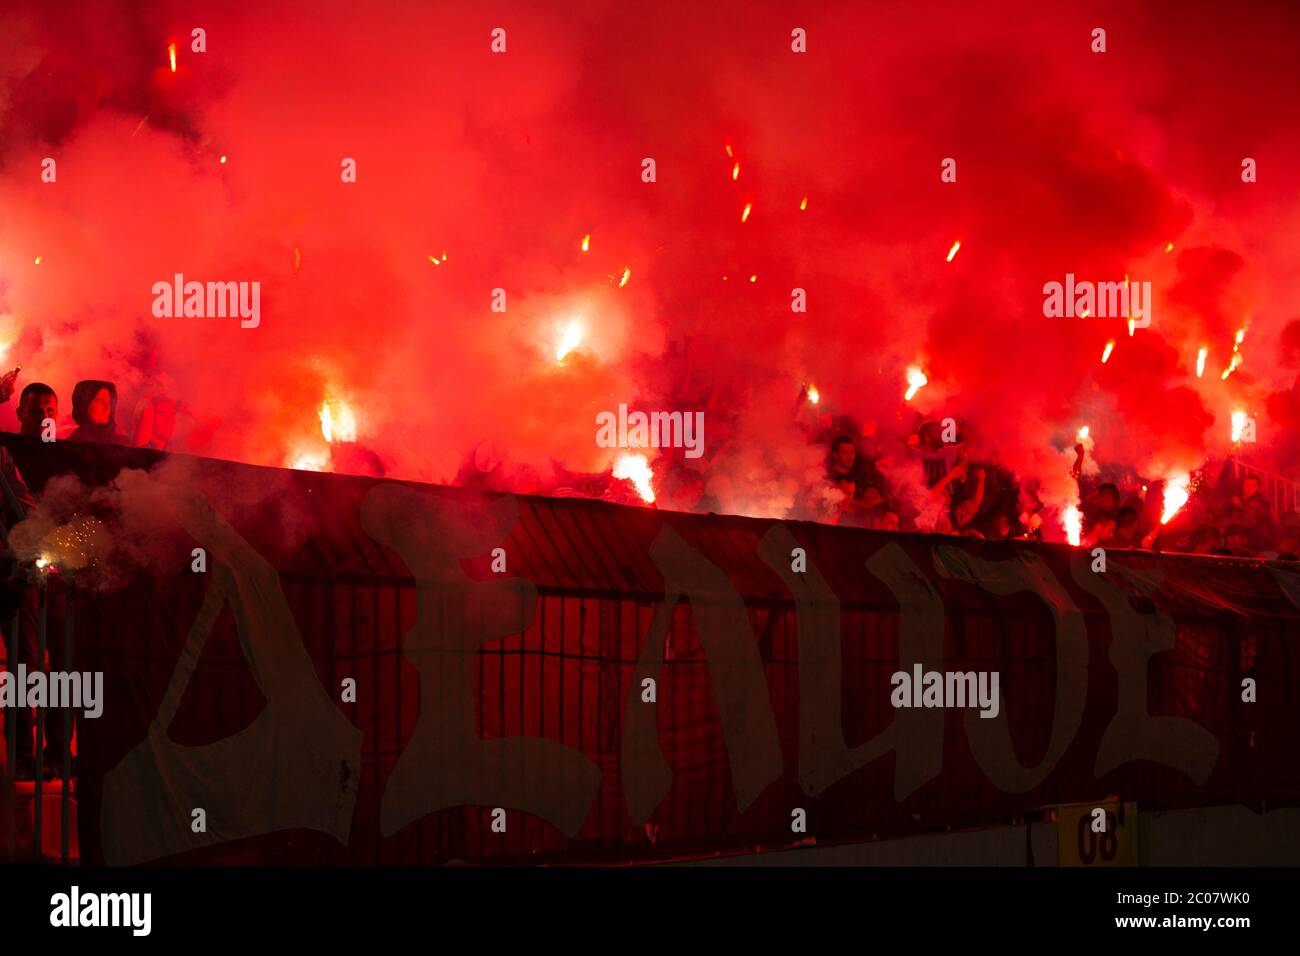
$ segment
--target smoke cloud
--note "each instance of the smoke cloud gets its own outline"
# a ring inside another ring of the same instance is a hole
[[[649,452],[664,506],[787,516],[829,496],[818,486],[830,420],[876,421],[880,446],[904,462],[906,437],[922,419],[958,418],[976,458],[994,460],[1063,501],[1076,430],[1088,424],[1097,461],[1159,479],[1229,451],[1232,410],[1257,418],[1255,460],[1278,470],[1299,467],[1300,379],[1296,261],[1300,11],[1286,3],[1235,8],[1200,3],[1104,4],[1078,12],[1028,3],[933,8],[904,3],[537,4],[9,4],[0,14],[0,336],[5,362],[56,388],[65,420],[77,379],[115,380],[123,431],[141,401],[161,392],[183,403],[173,448],[261,464],[330,466],[317,412],[328,399],[355,414],[357,437],[395,477],[450,483],[491,464],[510,491],[544,491],[611,467],[616,453],[594,442],[596,414],[619,407],[706,412],[708,441],[698,463],[671,449]],[[1070,274],[1093,281],[1151,281],[1152,325],[1129,335],[1124,318],[1045,318],[1042,286]],[[261,325],[243,330],[237,318],[155,318],[151,287],[180,273],[190,280],[261,282]],[[912,365],[929,378],[911,401],[902,399]],[[807,30],[808,53],[791,52],[792,28]],[[943,159],[956,159],[957,182],[940,182]],[[791,312],[793,289],[806,290],[808,312]],[[495,27],[506,29],[506,53],[489,49]],[[1242,182],[1243,159],[1257,161],[1258,182]],[[1107,30],[1107,52],[1091,52],[1096,27]],[[56,161],[57,181],[41,181],[44,159]],[[193,29],[204,29],[207,52],[192,51]],[[1242,328],[1237,369],[1222,379]],[[655,159],[655,182],[642,181],[643,159]],[[356,183],[340,179],[347,159],[356,161]],[[812,382],[820,404],[796,402]],[[567,332],[579,343],[557,359]]]

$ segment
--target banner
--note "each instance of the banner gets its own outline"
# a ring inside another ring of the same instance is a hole
[[[776,520],[671,513],[578,499],[547,499],[252,466],[65,442],[46,447],[3,436],[45,512],[94,516],[104,530],[76,578],[75,666],[104,673],[104,716],[78,722],[81,843],[86,862],[385,864],[615,862],[881,838],[1004,824],[1058,803],[1135,804],[1150,809],[1238,803],[1256,811],[1298,802],[1300,777],[1292,740],[1300,717],[1300,567],[1261,562],[866,531]]]

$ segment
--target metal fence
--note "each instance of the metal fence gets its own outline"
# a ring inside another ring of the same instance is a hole
[[[74,715],[70,707],[59,708],[53,719],[61,719],[63,746],[56,769],[45,766],[47,706],[33,708],[31,752],[35,763],[33,780],[18,780],[17,770],[19,716],[17,707],[4,707],[5,761],[4,787],[8,811],[0,822],[0,855],[13,861],[60,862],[66,864],[77,859],[74,819],[76,800],[73,760]],[[19,663],[43,671],[50,670],[73,671],[75,584],[48,567],[25,566],[7,555],[19,580],[10,582],[19,596],[12,618],[3,625],[8,629],[6,667],[16,678]],[[48,815],[54,802],[58,820],[57,853],[49,844],[53,823]],[[35,658],[26,661],[22,649],[34,642]],[[22,688],[17,688],[17,703],[24,703]],[[52,768],[56,771],[48,781],[45,774]]]

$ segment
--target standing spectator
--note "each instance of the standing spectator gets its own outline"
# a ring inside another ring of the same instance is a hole
[[[46,422],[57,423],[58,411],[57,395],[51,387],[43,383],[34,382],[27,385],[22,391],[16,412],[20,425],[20,433],[28,438],[41,439],[46,427]]]
[[[128,439],[117,431],[115,416],[117,404],[117,392],[114,383],[100,380],[85,380],[77,383],[72,394],[73,418],[78,427],[68,435],[68,440],[97,442],[118,445],[129,445]]]

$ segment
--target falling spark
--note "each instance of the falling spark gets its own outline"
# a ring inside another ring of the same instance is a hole
[[[738,180],[740,169],[740,165],[738,161],[733,165],[732,176],[733,181]]]
[[[564,331],[561,342],[556,353],[557,364],[563,364],[565,358],[571,352],[582,342],[583,330],[579,322],[575,320],[568,323]]]
[[[1106,364],[1111,356],[1115,346],[1115,340],[1112,339],[1108,341],[1104,349],[1101,360],[1102,364]]]
[[[1082,528],[1082,515],[1078,507],[1070,504],[1062,513],[1062,522],[1069,544],[1076,547],[1080,545]]]
[[[613,478],[631,480],[641,498],[648,503],[654,503],[655,495],[651,485],[653,474],[646,457],[640,454],[624,454],[617,459],[613,468]]]
[[[728,144],[724,146],[728,157],[733,157],[732,147]]]
[[[168,46],[170,70],[174,74],[177,70],[176,45],[173,43]]]
[[[625,287],[629,280],[631,272],[630,267],[626,267],[622,274],[621,278],[618,284],[620,288]]]
[[[1203,347],[1198,350],[1196,368],[1196,372],[1197,378],[1202,378],[1208,353],[1208,348]]]
[[[1135,318],[1130,317],[1127,322],[1128,335],[1133,338],[1135,329]]]
[[[1188,486],[1191,477],[1185,474],[1170,479],[1166,479],[1163,496],[1163,511],[1161,519],[1161,525],[1167,524],[1186,503],[1189,497]]]
[[[1175,245],[1171,242],[1168,242],[1164,250],[1166,254],[1172,251]]]
[[[1241,357],[1240,353],[1234,353],[1229,364],[1224,370],[1221,376],[1221,380],[1225,380],[1238,368],[1241,363]]]
[[[951,263],[961,246],[960,240],[954,242],[947,256],[947,261]]]
[[[807,396],[810,403],[815,405],[819,403],[820,399],[820,394],[816,386],[810,384],[808,387]]]
[[[1244,339],[1245,327],[1237,331],[1234,342],[1234,352],[1238,351]]]
[[[219,161],[222,165],[227,163],[227,156],[223,154],[220,156]]]
[[[35,265],[40,265],[44,257],[39,255],[35,257],[34,262]]]
[[[583,238],[581,244],[581,251],[586,252],[589,250],[590,234],[586,234]]]
[[[1240,441],[1246,426],[1247,416],[1244,411],[1235,411],[1231,413],[1231,440],[1235,443]]]
[[[1080,318],[1085,318],[1089,317],[1090,309],[1086,308],[1080,313]]]
[[[927,384],[928,380],[924,373],[918,368],[914,366],[907,369],[907,380],[909,387],[905,394],[905,400],[910,401],[919,389]]]
[[[746,203],[742,212],[741,221],[742,223],[746,222],[749,216],[752,209],[752,203]]]
[[[441,262],[436,255],[430,253],[427,257],[430,262],[436,266],[440,266]]]
[[[753,283],[757,281],[757,275],[755,274],[751,274],[749,282]]]
[[[801,211],[805,211],[807,207],[808,199],[807,195],[801,199],[800,207],[799,207]]]

